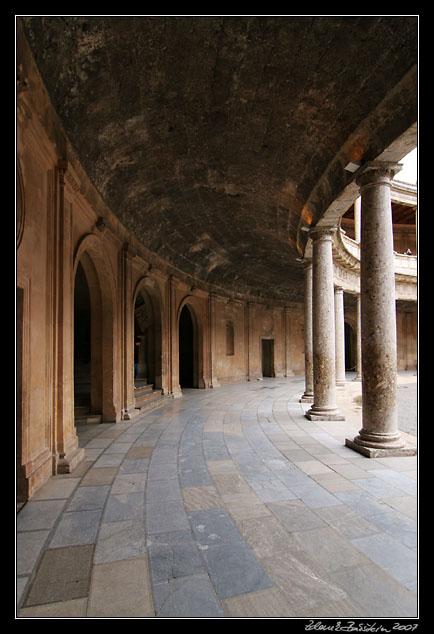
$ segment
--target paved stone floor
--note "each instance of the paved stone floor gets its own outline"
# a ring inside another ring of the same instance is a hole
[[[360,384],[348,381],[346,387],[338,390],[338,403],[347,416],[346,422],[310,422],[303,413],[310,406],[298,403],[305,386],[303,376],[223,386],[215,390],[187,390],[183,397],[131,420],[116,424],[84,425],[79,429],[80,444],[86,448],[86,460],[72,474],[52,477],[17,514],[17,617],[24,618],[296,618],[417,617],[417,457],[368,459],[344,446],[345,437],[354,437],[360,427]],[[399,399],[414,393],[415,373],[400,376]],[[417,412],[414,405],[405,409],[405,421],[413,431]]]

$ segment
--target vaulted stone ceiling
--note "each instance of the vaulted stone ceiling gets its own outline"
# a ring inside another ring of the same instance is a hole
[[[48,92],[68,138],[94,186],[119,220],[146,246],[178,270],[205,282],[244,293],[290,300],[300,298],[302,274],[300,259],[306,242],[306,233],[300,228],[314,225],[354,176],[344,169],[349,160],[373,160],[414,123],[417,117],[417,72],[418,22],[416,17],[317,17],[313,16],[279,17],[54,17],[22,18],[26,36]]]

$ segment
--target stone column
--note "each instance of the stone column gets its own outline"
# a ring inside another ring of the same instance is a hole
[[[353,441],[347,440],[346,444],[367,456],[399,455],[406,452],[405,444],[398,429],[396,398],[397,367],[395,290],[393,244],[390,186],[393,177],[399,170],[399,166],[392,163],[375,161],[366,164],[357,181],[361,189],[362,202],[361,217],[361,326],[362,348],[362,411],[363,427]],[[415,453],[414,447],[410,452]]]
[[[352,380],[358,382],[362,381],[361,367],[362,363],[361,350],[361,306],[360,293],[357,297],[357,313],[356,336],[356,377]]]
[[[336,366],[336,386],[344,386],[346,381],[345,376],[345,336],[344,313],[344,292],[342,287],[336,286],[334,290],[335,323],[335,344]]]
[[[312,260],[307,260],[304,264],[304,337],[305,365],[305,391],[299,402],[304,402],[313,403],[314,398],[313,387],[313,351],[312,312]]]
[[[305,414],[309,420],[346,420],[336,406],[335,338],[332,242],[336,227],[319,227],[311,229],[310,236],[313,242],[312,297],[313,319],[313,366],[314,398],[313,407]]]

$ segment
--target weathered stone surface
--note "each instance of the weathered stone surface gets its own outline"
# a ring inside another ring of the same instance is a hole
[[[343,169],[349,160],[369,160],[376,157],[417,119],[417,16],[294,16],[244,17],[49,16],[21,18],[28,41],[66,133],[86,171],[107,204],[129,230],[153,252],[185,274],[241,292],[292,299],[301,297],[303,273],[297,260],[307,240],[299,226],[313,226],[353,176]]]

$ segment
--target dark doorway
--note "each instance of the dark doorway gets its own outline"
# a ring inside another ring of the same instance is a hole
[[[186,305],[181,312],[179,323],[179,378],[181,387],[190,388],[195,387],[194,382],[194,352],[195,348],[194,341],[194,326],[190,311]]]
[[[274,340],[270,339],[262,339],[262,375],[265,377],[274,377]]]
[[[354,333],[353,329],[346,321],[344,325],[345,331],[345,370],[352,371],[356,371],[356,337]]]
[[[91,305],[89,288],[83,266],[79,263],[77,269],[74,291],[74,404],[77,412],[77,408],[89,409],[91,405]]]

